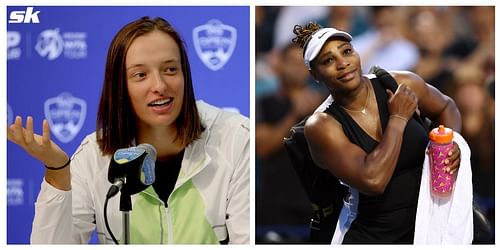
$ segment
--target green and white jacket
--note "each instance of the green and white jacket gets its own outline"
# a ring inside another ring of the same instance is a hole
[[[168,207],[159,199],[152,186],[140,193],[132,195],[132,210],[130,214],[130,243],[175,244],[216,244],[229,238],[229,243],[249,244],[249,119],[238,114],[220,110],[199,100],[197,104],[203,123],[206,128],[201,137],[186,148],[179,175],[173,191],[168,199]],[[96,136],[94,132],[85,138],[72,157],[71,167],[72,187],[71,191],[63,191],[55,188],[43,180],[36,204],[31,239],[31,243],[88,243],[95,229],[100,243],[112,243],[111,237],[106,229],[103,214],[105,197],[110,185],[107,179],[110,156],[102,156],[96,141]],[[107,212],[109,224],[114,235],[119,241],[122,237],[122,214],[119,210],[119,194],[109,200]]]

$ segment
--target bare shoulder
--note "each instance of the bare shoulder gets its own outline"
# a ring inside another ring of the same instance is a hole
[[[306,137],[310,137],[323,136],[325,135],[326,131],[332,131],[341,128],[340,123],[330,115],[324,112],[318,112],[311,115],[306,122],[304,129],[305,129],[305,133]]]
[[[390,73],[395,79],[398,83],[399,84],[404,83],[410,87],[416,85],[421,85],[425,84],[425,82],[420,76],[413,72],[407,71],[391,71]]]
[[[398,84],[404,84],[414,91],[417,95],[417,96],[422,97],[427,93],[427,85],[425,81],[417,74],[409,71],[391,71],[390,74],[394,77]]]
[[[307,119],[305,126],[307,128],[312,128],[321,127],[331,122],[334,120],[331,116],[324,112],[317,112],[313,114]]]
[[[351,143],[345,134],[342,127],[341,123],[336,120],[333,116],[323,112],[319,112],[310,116],[305,125],[304,132],[310,151],[311,155],[315,162],[320,168],[327,169],[340,178],[343,176],[348,176],[353,164],[355,158],[366,153],[357,146]]]

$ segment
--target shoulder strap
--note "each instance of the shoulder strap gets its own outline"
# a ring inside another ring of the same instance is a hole
[[[392,76],[392,75],[382,68],[380,68],[377,64],[370,69],[369,73],[372,73],[376,75],[377,78],[377,80],[378,78],[385,88],[389,89],[393,92],[395,92],[397,89],[398,85],[396,81]]]
[[[376,76],[385,88],[389,89],[394,93],[397,89],[398,85],[396,81],[392,76],[392,75],[385,70],[386,69],[381,68],[377,65],[370,67],[369,73],[375,74]],[[426,117],[420,116],[416,111],[413,115],[414,118],[423,126],[426,131],[430,131],[431,121]]]

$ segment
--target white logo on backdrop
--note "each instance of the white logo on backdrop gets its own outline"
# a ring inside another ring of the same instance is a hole
[[[86,111],[87,105],[85,100],[74,97],[69,93],[65,92],[54,98],[47,99],[44,104],[44,110],[45,116],[49,123],[51,131],[57,139],[64,143],[70,142],[80,131],[84,123],[86,116]]]
[[[18,59],[21,57],[21,48],[19,48],[19,45],[21,41],[21,36],[20,32],[14,31],[7,31],[7,60]]]
[[[87,57],[87,33],[83,32],[67,32],[60,34],[59,29],[58,28],[54,29],[48,29],[41,32],[39,36],[36,44],[35,49],[41,57],[47,57],[48,60],[55,60],[64,52],[64,57],[71,59],[81,59]]]
[[[23,188],[24,184],[24,180],[22,179],[7,179],[7,205],[10,206],[16,206],[23,205],[24,203],[24,192]]]
[[[43,57],[47,57],[48,60],[53,60],[59,57],[63,50],[63,39],[59,33],[59,29],[47,29],[40,33],[35,48],[39,55]]]
[[[86,58],[87,56],[87,44],[86,40],[87,38],[87,33],[83,32],[65,32],[67,33],[63,33],[64,47],[64,54],[66,58],[73,59],[79,59]]]
[[[236,45],[237,37],[237,30],[233,27],[222,23],[220,20],[212,19],[205,24],[198,26],[193,29],[193,40],[195,49],[202,62],[211,70],[216,71],[222,68],[228,61],[231,57]]]
[[[14,121],[13,112],[11,107],[7,102],[7,124],[9,125],[13,123]]]

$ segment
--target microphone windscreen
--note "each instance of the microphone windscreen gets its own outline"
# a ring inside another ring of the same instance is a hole
[[[157,154],[156,149],[152,145],[144,143],[137,146],[137,148],[143,149],[147,154],[141,167],[140,178],[141,182],[145,185],[150,185],[154,183],[155,179],[155,165]]]
[[[145,143],[141,144],[140,144],[136,147],[143,149],[147,152],[150,157],[151,155],[152,160],[156,161],[157,153],[156,149],[152,145]]]

